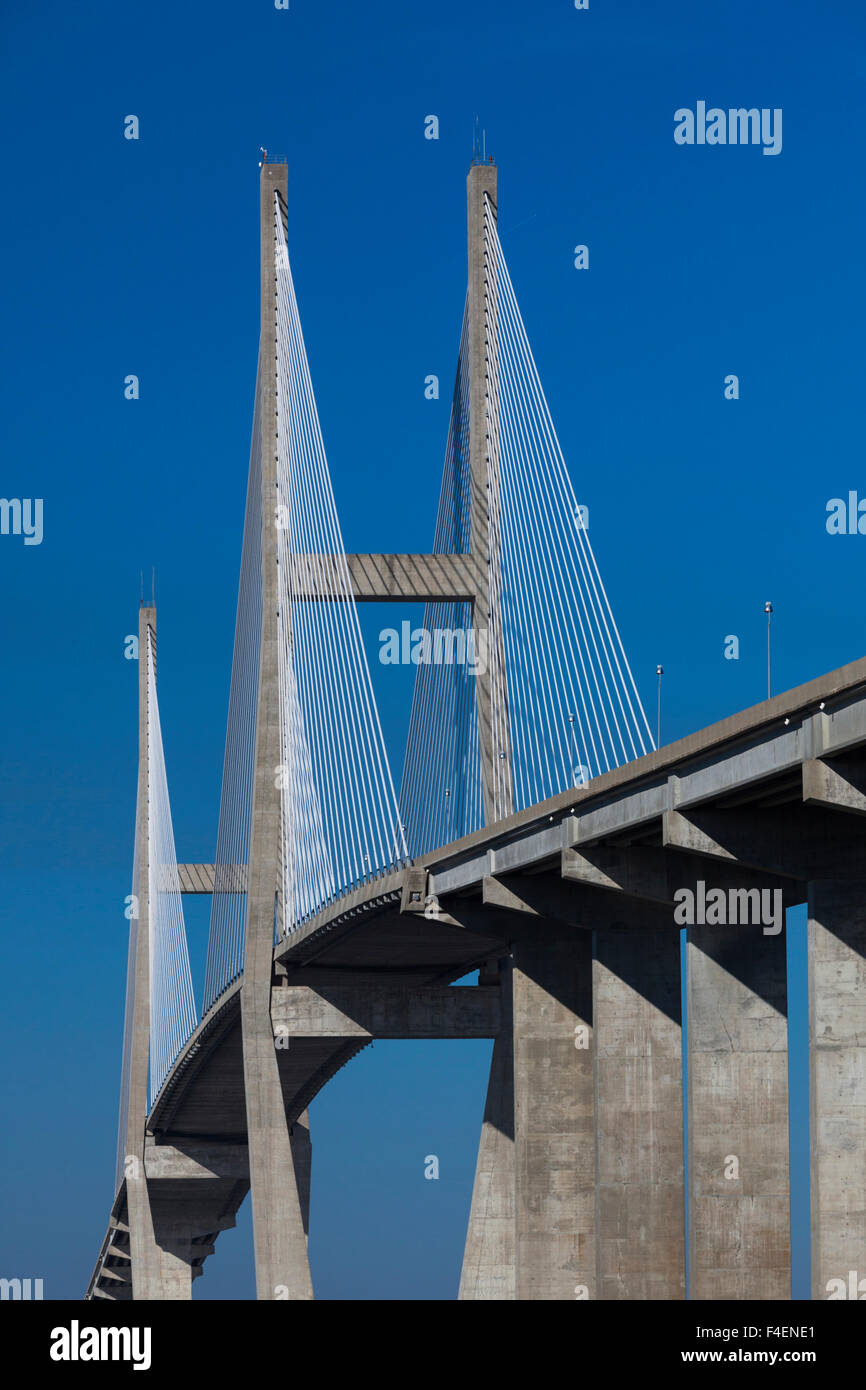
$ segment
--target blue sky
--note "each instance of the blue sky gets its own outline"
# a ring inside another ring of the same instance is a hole
[[[500,232],[542,379],[616,616],[648,711],[654,709],[656,662],[664,662],[663,742],[762,699],[766,685],[764,600],[774,601],[773,688],[792,686],[864,654],[863,536],[828,536],[826,502],[866,488],[861,417],[864,302],[862,149],[866,16],[854,0],[733,0],[722,6],[543,0],[527,3],[292,0],[288,12],[267,3],[129,4],[7,6],[0,18],[6,214],[0,226],[6,308],[0,367],[3,496],[44,499],[43,544],[0,535],[3,607],[0,838],[4,1143],[0,1211],[3,1275],[44,1277],[47,1297],[79,1296],[101,1241],[111,1196],[136,775],[136,665],[123,659],[124,635],[136,630],[140,572],[156,567],[162,719],[179,857],[213,859],[258,335],[258,146],[290,159],[290,255],[347,550],[425,550],[432,538],[465,285],[465,179],[477,113],[500,169]],[[384,1043],[364,1052],[314,1104],[313,1271],[321,1297],[455,1296],[490,1045]],[[674,111],[698,103],[783,109],[784,150],[675,145]],[[221,1240],[195,1296],[251,1297],[248,1227]],[[375,666],[378,698],[395,771],[402,757],[410,690],[405,669]],[[194,904],[188,920],[194,960],[201,959],[206,918]],[[424,1181],[424,1155],[440,1156],[440,1181]],[[590,246],[590,270],[574,270],[575,244]],[[441,400],[424,400],[425,376],[443,380]],[[126,374],[140,376],[140,400],[123,399]],[[123,139],[125,115],[139,115],[140,140]],[[439,116],[440,140],[424,140],[425,115]],[[739,660],[723,658],[727,635],[740,636]],[[740,399],[724,399],[727,374],[739,376]]]

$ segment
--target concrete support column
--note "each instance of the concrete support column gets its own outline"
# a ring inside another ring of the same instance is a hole
[[[515,1249],[514,1092],[512,1018],[512,973],[510,959],[501,961],[501,1031],[494,1043],[458,1298],[462,1300],[512,1300],[516,1298]]]
[[[687,964],[688,1120],[690,1289],[691,1299],[775,1300],[791,1297],[790,1266],[787,1010],[785,935],[765,936],[759,926],[697,926],[688,928]]]
[[[520,937],[514,948],[513,995],[515,1154],[516,1294],[520,1300],[568,1300],[596,1297],[595,1205],[595,1128],[592,1017],[592,932],[570,928],[538,919]]]
[[[598,1298],[611,1300],[678,1299],[685,1298],[685,1223],[680,959],[680,931],[673,926],[668,932],[616,927],[596,932],[593,1004],[596,1066]]]
[[[255,995],[245,979],[242,1006],[248,1005],[243,1015],[246,1097],[257,1294],[259,1300],[305,1300],[314,1297],[307,1255],[309,1184],[309,1131],[298,1121],[290,1128],[286,1115],[273,1036],[259,1028]]]
[[[809,958],[812,1271],[812,1299],[866,1297],[866,880],[853,882],[816,881],[809,884],[808,954]]]
[[[181,1212],[165,1211],[162,1203],[149,1192],[146,1180],[142,1178],[134,1185],[144,1189],[136,1194],[139,1200],[134,1202],[136,1217],[130,1226],[131,1248],[132,1296],[135,1301],[149,1301],[190,1300],[192,1281],[191,1252],[193,1233]],[[128,1197],[132,1198],[133,1183],[128,1182]]]

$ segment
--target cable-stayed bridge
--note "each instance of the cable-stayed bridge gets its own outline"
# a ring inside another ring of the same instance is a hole
[[[429,555],[345,553],[301,329],[287,246],[287,167],[265,160],[261,174],[261,332],[217,846],[213,865],[177,863],[159,721],[155,608],[140,609],[139,771],[115,1200],[87,1297],[182,1300],[249,1190],[259,1299],[312,1298],[307,1248],[311,1151],[307,1107],[324,1084],[373,1038],[495,1038],[461,1282],[461,1299],[683,1299],[688,1210],[691,1298],[790,1297],[786,953],[780,911],[808,899],[810,916],[813,1290],[866,1265],[866,917],[861,822],[866,805],[866,661],[656,751],[548,409],[497,230],[497,168],[478,162],[468,172],[468,281],[434,543]],[[424,602],[422,641],[402,777],[390,768],[358,616],[359,602]],[[212,895],[202,1018],[197,1017],[181,904],[186,892]],[[682,1019],[680,927],[686,923],[686,1019]],[[452,987],[477,968],[478,985]]]

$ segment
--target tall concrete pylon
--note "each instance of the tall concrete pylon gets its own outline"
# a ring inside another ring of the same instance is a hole
[[[260,212],[261,278],[261,331],[258,386],[262,437],[262,613],[253,804],[243,986],[241,995],[244,1065],[258,1299],[313,1297],[306,1247],[306,1220],[300,1193],[305,1187],[284,1107],[271,1016],[274,921],[280,919],[281,809],[276,773],[280,762],[277,553],[274,499],[277,480],[276,299],[274,201],[276,194],[287,232],[288,167],[264,162],[261,171]],[[469,366],[470,407],[470,553],[474,626],[488,633],[490,661],[475,683],[485,820],[489,825],[514,810],[503,633],[498,604],[500,591],[498,517],[496,272],[485,234],[486,218],[496,218],[497,172],[493,164],[471,166],[467,181]],[[402,590],[393,583],[356,592],[356,599],[418,599],[433,557],[400,557],[399,571],[408,578]],[[397,569],[390,556],[370,556],[363,572],[393,576]],[[450,581],[456,592],[466,579],[456,572]]]
[[[277,538],[276,514],[277,454],[276,276],[275,195],[287,229],[288,170],[286,165],[262,163],[260,186],[261,314],[258,384],[261,425],[262,544],[261,548],[262,612],[243,985],[240,994],[257,1299],[312,1299],[302,1194],[307,1181],[285,1110],[271,1015],[274,927],[280,908],[282,861],[281,799],[277,775],[280,759]]]
[[[471,165],[467,178],[469,403],[470,407],[470,547],[478,578],[473,615],[474,628],[488,634],[489,659],[486,671],[476,675],[476,698],[485,824],[490,824],[512,813],[514,806],[504,644],[499,602],[501,593],[499,512],[497,280],[494,257],[490,254],[485,233],[486,218],[496,221],[498,184],[497,167],[491,163]]]

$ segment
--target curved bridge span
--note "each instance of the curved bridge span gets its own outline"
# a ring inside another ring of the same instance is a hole
[[[866,664],[865,659],[684,739],[567,795],[560,795],[345,895],[273,949],[270,1017],[304,1223],[308,1212],[310,1147],[307,1107],[330,1078],[374,1038],[495,1037],[461,1287],[461,1298],[572,1298],[582,1282],[591,1298],[684,1297],[684,1210],[691,1212],[694,1297],[790,1297],[785,936],[773,915],[774,904],[810,903],[811,1057],[815,1118],[816,1297],[837,1265],[863,1247],[861,1095],[850,1083],[864,1057],[851,1007],[861,1010],[866,979],[863,815],[866,811]],[[174,1064],[149,1114],[145,1163],[148,1182],[189,1235],[180,1265],[187,1289],[250,1187],[239,979],[210,1009]],[[707,891],[750,892],[748,919],[717,926],[686,921],[690,1182],[684,1187],[680,909],[703,882]],[[90,1287],[89,1296],[131,1297],[130,1243],[124,1182]],[[753,1192],[728,1192],[712,1182],[730,1147],[733,1124],[741,1167],[764,1175]],[[848,1220],[839,1222],[839,1184],[848,1177]],[[453,989],[452,983],[476,968],[480,983]],[[741,1239],[736,1261],[726,1257],[732,1230]],[[207,888],[208,867],[197,866],[197,892]],[[591,1045],[574,1046],[583,1028]],[[628,1223],[637,1200],[642,1220]]]

